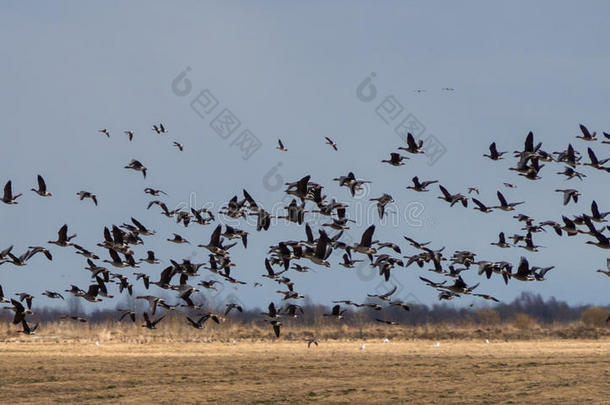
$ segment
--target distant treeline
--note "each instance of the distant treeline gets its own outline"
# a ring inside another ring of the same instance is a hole
[[[583,312],[592,307],[588,305],[572,306],[552,298],[545,300],[538,294],[524,292],[509,304],[501,303],[484,307],[458,307],[448,303],[437,304],[430,306],[419,304],[410,304],[409,312],[399,307],[388,307],[381,301],[373,298],[367,302],[383,304],[384,309],[379,311],[363,307],[341,306],[349,310],[344,315],[344,323],[350,325],[376,322],[376,319],[392,320],[404,325],[417,326],[429,324],[471,324],[476,323],[489,324],[500,323],[512,320],[518,315],[525,314],[542,324],[567,323],[581,320]],[[117,321],[121,314],[112,309],[100,309],[89,312],[83,311],[79,298],[67,297],[67,308],[62,309],[50,307],[33,308],[35,314],[28,317],[40,322],[57,321],[63,316],[70,315],[87,317],[90,323]],[[302,314],[297,321],[305,326],[319,323],[324,320],[323,313],[330,313],[330,307],[314,304],[304,299]],[[199,314],[212,312],[224,315],[224,305],[220,306],[210,303],[195,311],[179,307],[169,312],[162,308],[157,308],[157,316],[167,313],[168,316],[183,316],[184,313],[195,316]],[[242,313],[232,310],[228,316],[231,322],[247,323],[262,319],[261,311],[268,308],[244,309]],[[149,310],[147,302],[130,297],[116,308],[128,308],[136,311],[140,319],[142,312]],[[6,321],[12,319],[12,311],[0,311],[0,319]],[[278,310],[283,303],[275,301]]]

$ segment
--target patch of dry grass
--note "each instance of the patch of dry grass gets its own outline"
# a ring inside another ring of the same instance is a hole
[[[461,325],[437,323],[418,326],[409,326],[403,325],[393,326],[377,323],[348,324],[335,321],[322,322],[306,325],[297,320],[284,319],[280,341],[301,341],[313,337],[324,340],[336,340],[359,341],[388,338],[394,340],[435,339],[483,340],[488,339],[502,340],[555,339],[560,338],[577,339],[597,339],[610,338],[610,324],[606,323],[579,322],[548,325],[540,324],[527,315],[521,313],[508,323],[468,324]],[[169,317],[158,324],[158,330],[151,331],[141,327],[141,322],[111,322],[91,324],[65,320],[58,322],[47,322],[40,325],[35,337],[38,341],[58,343],[79,342],[157,343],[170,342],[230,342],[234,340],[265,341],[276,341],[271,326],[263,321],[258,322],[242,323],[227,320],[218,325],[211,321],[206,322],[204,330],[197,330],[188,325],[183,317]],[[0,342],[28,341],[32,338],[19,333],[20,326],[8,323],[0,323]]]
[[[320,401],[327,403],[517,403],[606,403],[610,392],[610,340],[537,340],[510,342],[440,341],[439,345],[429,340],[383,342],[379,340],[367,341],[365,350],[360,350],[361,341],[321,341],[319,346],[308,349],[305,342],[295,342],[177,343],[52,343],[27,338],[25,342],[0,342],[1,391],[0,402],[6,403],[212,403],[304,403]]]

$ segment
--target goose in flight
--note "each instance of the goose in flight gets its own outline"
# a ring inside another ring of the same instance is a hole
[[[380,162],[385,163],[387,163],[393,166],[401,166],[405,164],[402,161],[409,158],[405,156],[403,156],[398,153],[393,152],[389,154],[391,155],[389,160],[385,159]]]
[[[283,314],[289,317],[295,318],[299,318],[300,316],[304,314],[304,312],[302,306],[295,304],[287,304],[286,306],[281,309],[282,313]]]
[[[150,230],[146,227],[139,221],[132,217],[131,216],[131,220],[134,225],[135,225],[135,230],[132,226],[130,229],[127,224],[123,224],[123,227],[129,228],[129,229],[130,231],[139,235],[150,236],[155,234],[155,231],[151,230]]]
[[[352,246],[352,250],[361,253],[368,255],[372,262],[372,255],[377,253],[376,248],[372,247],[372,237],[375,230],[375,225],[371,225],[363,232],[360,243],[356,243]]]
[[[416,176],[412,178],[413,186],[408,186],[405,188],[410,189],[411,189],[418,192],[425,192],[429,191],[426,187],[432,184],[437,183],[438,183],[438,180],[420,182],[418,178],[418,176]]]
[[[330,314],[323,314],[323,316],[328,317],[333,317],[339,320],[343,319],[343,314],[348,310],[346,309],[341,309],[340,305],[338,304],[334,306],[333,306],[332,310]]]
[[[58,245],[56,246],[64,247],[73,246],[73,243],[69,241],[78,236],[75,234],[68,236],[67,232],[68,228],[67,224],[65,224],[59,229],[58,234],[58,239],[55,241],[48,241],[48,243]]]
[[[78,191],[80,192],[76,193],[79,197],[81,201],[86,198],[90,198],[94,203],[96,206],[98,205],[97,196],[94,194],[90,192],[86,191]]]
[[[18,195],[13,195],[12,190],[12,181],[10,180],[5,184],[4,189],[4,191],[2,199],[3,203],[11,205],[18,204],[17,199],[19,197],[23,194],[22,193],[16,194]]]
[[[563,203],[564,207],[566,205],[572,200],[576,203],[578,202],[578,197],[583,194],[574,189],[556,189],[555,192],[559,192],[563,193]]]
[[[109,294],[104,280],[98,276],[96,276],[95,279],[97,283],[98,289],[98,295],[111,299],[114,296]],[[121,281],[117,282],[120,287],[120,291],[121,293],[125,287],[129,289],[131,285],[127,283],[127,277],[120,274],[112,273],[113,278],[117,278]],[[132,295],[131,293],[130,291],[130,295]]]
[[[588,148],[588,154],[590,161],[590,163],[584,163],[585,166],[589,166],[599,170],[604,170],[608,171],[608,168],[602,166],[609,161],[610,161],[610,158],[602,159],[598,159],[594,152],[591,148]]]
[[[166,204],[161,201],[157,200],[153,200],[148,203],[147,208],[148,209],[154,205],[156,205],[160,207],[162,211],[161,214],[166,216],[169,218],[173,217],[176,213],[177,211],[175,210],[169,211],[166,205]]]
[[[475,296],[483,298],[483,299],[492,301],[497,303],[500,302],[498,299],[490,295],[486,294],[473,293],[472,295]]]
[[[410,311],[410,306],[401,301],[390,301],[389,304],[389,306],[394,306],[399,307],[406,311]]]
[[[83,298],[88,301],[91,302],[100,302],[103,300],[97,297],[99,293],[100,289],[99,285],[97,284],[91,284],[86,292],[82,291],[82,290],[77,294],[75,294],[75,296]]]
[[[145,262],[151,264],[159,264],[160,262],[155,256],[155,255],[154,251],[150,250],[148,250],[147,253],[147,257],[143,259],[140,260],[140,262]]]
[[[385,207],[387,204],[394,203],[393,197],[389,194],[385,193],[379,197],[369,199],[369,201],[377,201],[377,206],[379,218],[382,219],[384,215],[385,211]]]
[[[273,319],[278,318],[279,316],[279,314],[273,302],[271,302],[268,306],[268,311],[266,312],[261,312],[261,314]]]
[[[518,246],[523,248],[526,250],[533,252],[538,252],[538,248],[544,246],[536,245],[533,243],[532,234],[531,232],[528,232],[524,239],[525,245],[523,246]]]
[[[354,265],[357,263],[362,262],[362,260],[356,260],[352,259],[350,255],[348,253],[344,253],[343,256],[343,262],[338,264],[344,267],[350,269],[350,268],[354,268]]]
[[[588,216],[584,216],[584,221],[586,225],[590,230],[589,234],[595,237],[598,241],[587,241],[584,243],[594,245],[600,248],[605,249],[610,249],[610,242],[609,238],[604,235],[595,228],[591,220]]]
[[[210,242],[207,244],[199,244],[198,247],[202,247],[208,249],[212,254],[220,256],[224,256],[228,255],[228,249],[234,245],[234,244],[223,246],[221,238],[221,234],[222,226],[220,223],[215,229],[212,234],[210,238]]]
[[[331,139],[329,137],[325,137],[326,143],[326,144],[330,145],[336,152],[338,149],[336,143]]]
[[[28,250],[18,257],[13,254],[9,251],[6,255],[10,259],[6,259],[2,262],[0,263],[8,262],[16,266],[24,266],[26,265],[26,261],[29,259],[31,251],[29,250]]]
[[[209,313],[211,314],[206,314],[202,316],[196,321],[187,316],[186,317],[187,320],[190,325],[196,329],[203,329],[205,324],[208,319],[212,319],[215,322],[219,324],[220,320],[217,315],[213,314]]]
[[[163,124],[161,123],[159,123],[159,126],[155,125],[153,125],[152,130],[158,134],[163,134],[168,132],[165,128]]]
[[[575,177],[582,181],[584,177],[588,177],[585,174],[578,172],[572,168],[568,166],[566,166],[563,172],[558,172],[556,173],[562,175],[566,176],[566,180],[569,180]]]
[[[27,305],[27,309],[31,309],[32,303],[32,301],[35,297],[28,293],[16,293],[15,295],[19,297],[19,301],[22,302],[25,300]]]
[[[0,287],[0,303],[9,303],[10,301],[4,295],[3,290],[1,284]]]
[[[496,147],[496,143],[494,142],[490,144],[489,149],[490,153],[489,155],[485,154],[483,156],[495,161],[503,159],[502,156],[508,152],[498,152]]]
[[[241,239],[244,248],[247,248],[247,240],[248,232],[245,231],[240,229],[234,228],[230,226],[225,224],[226,230],[225,228],[225,232],[220,235],[224,236],[230,240],[235,239]]]
[[[298,272],[302,272],[304,273],[311,269],[307,266],[304,266],[296,263],[295,262],[291,268],[292,269]]]
[[[287,147],[286,149],[281,139],[278,139],[278,146],[275,148],[277,149],[284,152],[288,151]]]
[[[389,297],[396,292],[397,288],[397,286],[394,286],[391,290],[383,294],[367,294],[368,297],[375,298],[379,299],[383,301],[390,301],[390,299]]]
[[[465,282],[460,275],[456,280],[453,285],[446,286],[442,286],[439,288],[445,289],[450,292],[456,294],[469,294],[478,287],[479,283],[475,284],[476,285],[468,286]]]
[[[236,309],[239,313],[243,312],[243,307],[235,303],[228,303],[227,305],[226,303],[226,308],[224,314],[224,316],[227,316],[229,312],[233,309]]]
[[[107,138],[110,138],[110,134],[108,130],[104,128],[105,129],[99,129],[98,132],[107,136]]]
[[[279,275],[285,272],[286,270],[276,273],[272,267],[270,262],[266,257],[265,260],[265,266],[267,273],[268,274],[263,274],[262,277],[264,277],[268,278],[272,280],[277,280]]]
[[[99,259],[99,256],[92,252],[77,244],[73,244],[74,247],[77,251],[75,253],[83,256],[89,259],[91,259],[95,260]]]
[[[536,281],[543,281],[545,280],[545,276],[547,272],[555,268],[555,266],[550,266],[542,268],[537,266],[533,266],[532,269],[533,274]]]
[[[343,304],[352,306],[357,307],[361,307],[364,305],[356,303],[350,300],[335,300],[337,301],[332,301],[332,303],[339,304]]]
[[[124,166],[124,168],[142,172],[144,178],[146,178],[147,168],[139,161],[135,159],[131,159],[130,163],[128,165]]]
[[[31,188],[31,192],[32,191],[43,197],[49,197],[53,195],[49,192],[47,190],[46,184],[42,176],[40,174],[37,176],[38,188],[38,189]]]
[[[421,250],[425,250],[427,245],[428,245],[432,242],[427,242],[421,243],[413,239],[406,236],[403,236],[403,238],[409,242],[409,244],[417,249]]]
[[[289,290],[287,291],[276,290],[276,293],[282,294],[284,295],[283,300],[294,299],[301,299],[306,297],[302,295],[301,294],[291,290],[292,286],[290,286]]]
[[[265,319],[265,321],[272,325],[275,336],[278,338],[280,337],[280,328],[282,324],[280,320],[276,319],[269,320]]]
[[[523,204],[525,202],[518,202],[508,203],[503,195],[500,191],[497,191],[497,196],[501,206],[491,207],[500,209],[504,211],[513,211],[517,205]]]
[[[134,324],[136,321],[136,316],[135,311],[134,311],[127,309],[121,309],[119,308],[116,310],[122,314],[119,319],[119,322],[123,320],[126,316],[129,316]]]
[[[182,152],[184,148],[183,144],[180,143],[175,141],[173,142],[173,146],[174,146],[180,150],[178,151],[181,151]]]
[[[581,159],[580,153],[574,150],[573,145],[569,144],[567,149],[563,151],[559,152],[553,152],[557,155],[556,162],[562,162],[568,165],[573,168],[580,164],[579,162]]]
[[[384,323],[390,325],[399,325],[399,323],[395,321],[389,320],[387,320],[376,318],[376,321],[382,323]]]
[[[468,194],[470,194],[474,192],[475,193],[478,195],[480,194],[479,189],[475,187],[469,187],[467,190]]]
[[[134,132],[133,130],[124,130],[123,133],[127,135],[130,142],[131,141],[133,140]]]
[[[26,309],[20,302],[14,299],[11,299],[10,302],[12,305],[12,307],[6,307],[4,308],[9,309],[15,312],[15,314],[13,318],[13,324],[18,324],[23,320],[24,320],[26,315],[31,315],[35,314],[29,309]]]
[[[577,138],[582,139],[586,141],[594,141],[597,139],[596,136],[596,132],[590,133],[587,127],[582,124],[579,124],[579,127],[582,133],[582,135],[580,136],[576,136]]]
[[[594,200],[593,199],[591,206],[592,217],[590,215],[590,219],[595,222],[602,223],[602,222],[606,222],[605,217],[610,214],[610,212],[600,212],[596,201]]]
[[[60,293],[52,291],[46,290],[41,294],[47,296],[48,298],[55,299],[60,299],[64,300],[64,298]]]
[[[161,298],[155,296],[149,295],[146,296],[136,296],[136,299],[143,299],[148,301],[149,305],[152,315],[155,315],[158,304],[159,305],[165,301]],[[154,282],[150,284],[157,284],[159,287],[164,288],[162,287],[161,287],[160,283],[154,283]]]
[[[173,233],[174,237],[172,239],[168,238],[165,240],[178,244],[182,244],[187,243],[185,244],[189,244],[191,243],[180,235],[175,233]]]
[[[419,278],[425,283],[429,286],[435,288],[439,288],[444,286],[446,282],[446,280],[445,280],[441,282],[434,282],[426,278],[420,276]]]
[[[450,203],[450,207],[459,202],[466,208],[468,205],[468,198],[465,196],[459,193],[457,194],[453,194],[449,193],[447,189],[443,186],[439,184],[439,188],[443,195],[436,197]]]
[[[144,191],[144,192],[153,196],[159,196],[159,194],[162,194],[167,195],[167,193],[162,190],[158,189],[149,188],[145,188]]]
[[[530,269],[528,260],[522,256],[516,273],[511,273],[509,277],[522,281],[531,281],[536,280],[531,269]]]
[[[477,206],[473,208],[484,213],[491,213],[495,207],[489,207],[484,204],[477,199],[476,198],[472,198],[472,200]]]
[[[27,335],[33,335],[38,327],[38,324],[36,324],[32,327],[29,326],[26,321],[24,317],[21,321],[22,326],[23,328],[22,333],[26,334]]]
[[[499,241],[490,243],[492,245],[499,246],[497,247],[504,248],[509,248],[510,246],[510,244],[506,242],[504,232],[500,232],[499,235]]]
[[[148,329],[152,329],[150,330],[156,329],[156,325],[162,320],[163,320],[165,316],[161,316],[161,317],[153,321],[151,321],[147,312],[143,312],[143,319],[144,317],[145,324],[142,325],[142,327],[146,327]]]
[[[422,148],[423,146],[423,140],[420,140],[416,142],[412,134],[411,133],[407,133],[407,147],[400,147],[397,149],[402,150],[403,150],[413,154],[423,154],[424,152]]]
[[[135,262],[133,256],[129,254],[125,254],[125,262],[121,259],[117,251],[113,249],[108,249],[108,252],[112,260],[104,259],[103,262],[108,263],[115,267],[120,268],[132,267],[136,268],[139,267]]]
[[[28,253],[26,257],[26,260],[28,260],[38,253],[43,253],[48,260],[52,262],[52,256],[51,252],[47,249],[43,247],[39,246],[29,246],[28,249],[29,249]]]

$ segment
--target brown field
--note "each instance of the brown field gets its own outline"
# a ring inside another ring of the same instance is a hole
[[[81,341],[57,342],[33,336],[7,340],[0,343],[1,390],[0,403],[241,403],[308,403],[312,402],[361,404],[370,403],[515,403],[610,403],[610,339],[589,340],[559,339],[516,341],[449,340],[436,342],[431,340],[393,341],[367,340],[365,350],[360,350],[361,341],[321,341],[319,346],[309,349],[303,341],[240,341],[233,343],[168,342],[134,343]]]

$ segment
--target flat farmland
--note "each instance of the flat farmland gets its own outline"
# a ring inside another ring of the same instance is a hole
[[[542,340],[505,342],[457,341],[367,341],[363,350],[359,341],[325,341],[308,349],[306,342],[175,343],[59,343],[31,340],[0,343],[1,390],[0,403],[177,403],[336,403],[490,403],[610,403],[610,340]]]

